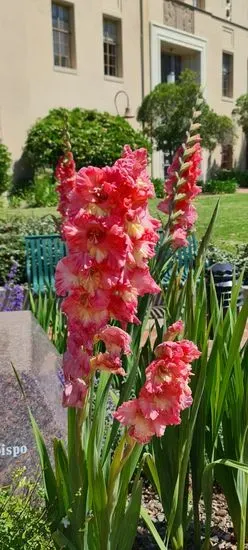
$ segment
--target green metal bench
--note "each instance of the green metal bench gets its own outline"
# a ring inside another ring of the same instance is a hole
[[[171,279],[172,272],[176,261],[177,263],[177,273],[181,272],[180,273],[181,277],[180,282],[182,286],[186,282],[187,277],[190,270],[193,266],[197,255],[198,249],[198,242],[194,234],[188,237],[188,246],[178,249],[175,254],[171,258],[171,260],[168,265],[165,273],[162,278],[161,283],[161,287],[167,288]],[[164,306],[163,299],[160,293],[154,296],[152,309],[151,312],[151,317],[159,321],[164,319]],[[162,232],[160,231],[160,232],[162,236]]]
[[[33,291],[36,294],[50,288],[54,289],[54,279],[56,266],[59,260],[66,255],[66,246],[64,242],[58,234],[52,234],[50,235],[34,235],[25,237],[26,257],[26,268],[27,280]]]
[[[187,278],[188,274],[194,263],[198,250],[198,242],[194,234],[193,234],[188,237],[188,245],[185,247],[179,248],[173,256],[170,262],[161,282],[163,286],[167,286],[169,282],[171,275],[175,262],[177,262],[178,268],[178,272],[181,272],[181,282],[184,283]]]
[[[27,280],[32,288],[34,293],[44,292],[48,288],[54,289],[54,278],[56,266],[59,260],[66,255],[66,246],[64,242],[58,234],[50,235],[34,235],[25,237],[26,255],[26,268]],[[167,286],[169,282],[175,259],[178,264],[178,271],[182,271],[182,283],[186,280],[188,273],[194,262],[198,248],[198,243],[195,236],[193,235],[188,238],[189,243],[187,247],[184,247],[177,250],[161,282],[163,286]]]

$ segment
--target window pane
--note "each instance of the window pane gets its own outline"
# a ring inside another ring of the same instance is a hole
[[[104,64],[104,74],[112,76],[121,76],[121,56],[122,52],[121,47],[121,30],[120,21],[103,18],[103,42]]]
[[[223,53],[223,57],[222,76],[222,92],[223,96],[229,97],[233,97],[233,55],[231,54]]]
[[[59,66],[60,64],[60,59],[58,55],[54,55],[54,65]]]
[[[57,5],[53,3],[52,6],[52,15],[55,20],[58,18],[59,9]]]
[[[104,38],[109,41],[112,42],[116,42],[117,40],[117,26],[116,22],[109,20],[105,20],[104,23]]]
[[[52,12],[53,34],[54,63],[55,65],[59,65],[65,67],[72,67],[71,56],[71,43],[70,12],[71,8],[52,2]]]

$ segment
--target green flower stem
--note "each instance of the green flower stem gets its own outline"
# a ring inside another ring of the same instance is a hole
[[[128,436],[127,432],[125,432],[120,441],[115,451],[110,469],[108,488],[108,510],[109,518],[111,518],[115,502],[117,491],[117,481],[120,474],[124,466],[131,455],[132,452],[136,445],[136,441]]]

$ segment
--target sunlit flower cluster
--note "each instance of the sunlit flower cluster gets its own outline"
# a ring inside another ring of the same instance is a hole
[[[111,167],[98,168],[92,167],[83,168],[76,174],[72,155],[61,161],[57,170],[60,198],[59,210],[64,217],[62,233],[67,245],[68,255],[58,263],[56,271],[56,288],[57,294],[65,297],[61,306],[68,319],[68,343],[63,363],[65,384],[63,402],[64,406],[82,407],[87,393],[89,379],[94,371],[98,369],[123,375],[120,354],[130,352],[130,338],[125,331],[127,323],[139,323],[137,316],[138,297],[148,293],[159,293],[160,289],[150,275],[148,264],[149,259],[154,256],[154,251],[158,238],[157,229],[161,224],[148,213],[148,199],[154,196],[153,186],[147,174],[147,154],[145,149],[133,151],[126,145],[122,157]],[[106,350],[94,355],[94,344],[100,341],[104,343]],[[108,326],[110,319],[120,322],[122,328]]]
[[[139,394],[138,398],[124,403],[119,407],[114,415],[116,419],[124,425],[128,427],[128,432],[131,437],[139,443],[143,444],[149,442],[154,435],[161,437],[164,433],[166,426],[180,424],[180,412],[191,405],[192,401],[191,391],[188,385],[191,373],[191,363],[201,355],[198,349],[190,340],[173,341],[175,338],[185,330],[182,322],[178,321],[168,329],[164,337],[164,341],[155,348],[155,359],[147,368],[145,372],[146,376],[146,381]]]

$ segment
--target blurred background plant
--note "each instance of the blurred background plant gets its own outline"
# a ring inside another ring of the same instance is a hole
[[[37,482],[29,480],[25,474],[25,469],[19,469],[13,475],[12,481],[9,486],[0,488],[0,540],[1,550],[55,550],[55,546],[51,539],[49,524],[44,505],[44,496],[42,491]]]
[[[204,193],[217,194],[221,194],[223,193],[228,194],[235,193],[237,188],[237,183],[235,179],[223,180],[225,181],[214,179],[212,181],[212,179],[207,181],[207,182],[203,184],[202,189]]]
[[[11,156],[9,152],[7,147],[2,143],[0,141],[0,195],[5,191],[8,189],[10,178]]]

